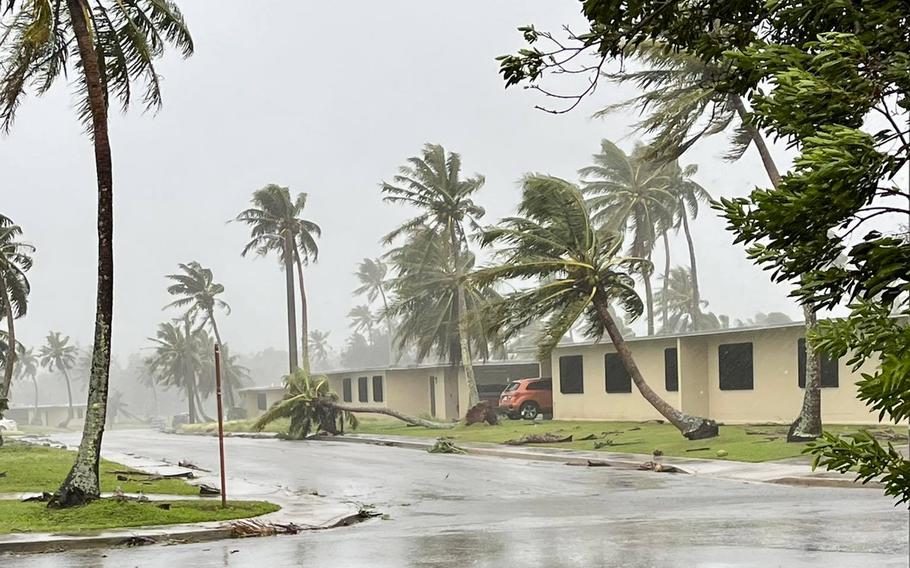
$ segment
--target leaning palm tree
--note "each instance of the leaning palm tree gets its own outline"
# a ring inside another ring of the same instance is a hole
[[[389,339],[390,355],[390,364],[393,358],[392,351],[393,323],[388,311],[389,306],[388,293],[389,284],[388,277],[388,266],[380,259],[374,259],[364,258],[362,262],[358,264],[358,268],[355,274],[361,285],[353,292],[358,295],[365,295],[370,304],[380,298],[382,305],[382,311],[377,318],[378,322],[385,321]]]
[[[68,402],[68,408],[67,419],[59,426],[66,427],[74,417],[71,381],[69,375],[69,371],[76,366],[79,348],[70,344],[70,336],[62,336],[60,332],[52,331],[47,335],[45,344],[40,348],[38,356],[41,365],[48,370],[61,372],[64,378],[67,390]]]
[[[689,440],[717,436],[718,426],[714,421],[684,414],[662,399],[646,382],[610,311],[611,304],[617,302],[631,318],[639,317],[644,309],[631,275],[649,261],[644,259],[619,256],[622,239],[605,229],[596,229],[579,187],[558,178],[530,174],[524,180],[519,216],[503,219],[498,227],[487,229],[482,236],[484,245],[500,245],[504,248],[499,253],[502,264],[479,271],[476,277],[482,284],[515,279],[547,281],[529,289],[512,293],[490,308],[492,325],[507,337],[519,332],[535,320],[546,321],[538,341],[541,357],[548,357],[568,329],[582,316],[587,323],[587,335],[598,338],[606,333],[610,338],[623,364],[642,396]]]
[[[292,439],[303,439],[312,433],[322,431],[335,434],[343,432],[345,421],[353,429],[357,427],[358,423],[354,413],[336,409],[332,404],[338,402],[339,396],[329,388],[328,378],[322,376],[316,377],[299,370],[285,378],[286,392],[284,399],[271,407],[254,423],[253,428],[260,431],[268,424],[282,418],[290,418],[288,436]]]
[[[16,337],[14,320],[24,316],[27,310],[27,303],[30,286],[25,273],[32,267],[31,254],[35,251],[34,247],[20,241],[22,230],[7,217],[0,213],[0,319],[6,321],[6,341],[7,347],[16,345]],[[7,348],[4,360],[2,379],[0,383],[0,418],[8,405],[8,399],[17,356],[15,348]]]
[[[611,231],[631,235],[628,251],[629,256],[650,260],[659,235],[664,234],[672,224],[671,206],[674,197],[668,190],[668,181],[662,164],[646,159],[647,147],[637,146],[630,155],[608,140],[601,140],[601,151],[593,156],[594,164],[579,170],[583,180],[583,190],[586,197],[586,206],[592,213],[593,221]],[[646,295],[648,336],[654,334],[654,306],[651,279],[653,264],[649,262],[639,265]]]
[[[358,305],[351,309],[348,314],[351,321],[349,327],[357,333],[366,333],[370,346],[374,345],[373,333],[373,327],[376,321],[376,317],[368,305]]]
[[[39,392],[37,380],[36,380],[39,362],[33,348],[26,348],[20,345],[17,356],[16,378],[21,379],[28,378],[31,382],[33,387],[34,395],[35,420],[39,419],[38,418]]]
[[[187,401],[188,415],[191,423],[197,422],[200,399],[199,391],[199,380],[205,369],[205,356],[209,347],[209,337],[203,330],[193,328],[189,319],[185,317],[180,321],[159,324],[155,337],[150,339],[155,345],[155,351],[148,363],[150,373],[166,388],[177,388],[183,391]]]
[[[398,320],[396,335],[397,349],[404,350],[409,344],[415,348],[416,361],[420,362],[432,354],[442,360],[448,360],[453,369],[462,365],[466,370],[471,367],[470,354],[486,361],[494,351],[501,352],[504,344],[498,336],[491,334],[483,319],[483,308],[491,302],[498,301],[500,297],[493,286],[479,284],[470,277],[474,269],[475,256],[466,250],[457,256],[451,254],[449,241],[428,228],[414,233],[407,243],[391,252],[388,256],[399,274],[394,283],[395,299],[389,308],[390,314]],[[480,401],[472,374],[467,381],[469,392],[469,409]],[[459,265],[452,264],[457,259]]]
[[[780,174],[768,147],[759,130],[751,123],[748,111],[739,94],[729,92],[724,81],[725,69],[719,62],[703,60],[689,53],[658,42],[642,42],[634,47],[633,55],[645,64],[645,70],[608,75],[613,81],[634,83],[645,94],[606,108],[599,115],[634,107],[647,117],[637,124],[639,131],[654,135],[649,157],[664,160],[673,160],[681,155],[700,139],[734,128],[732,147],[725,157],[733,161],[738,160],[752,144],[756,147],[771,184],[776,188],[780,182]],[[821,435],[820,357],[811,342],[807,342],[806,384],[803,406],[788,435],[788,441],[803,441],[815,439]],[[803,309],[807,333],[816,327],[816,312],[809,306],[804,304]]]
[[[196,260],[186,264],[180,264],[179,268],[184,272],[165,276],[174,283],[167,288],[168,293],[178,298],[164,307],[186,308],[185,316],[193,322],[201,317],[203,325],[210,325],[219,349],[223,351],[224,347],[215,316],[215,308],[220,308],[229,315],[231,311],[230,305],[216,296],[224,292],[224,286],[213,281],[213,274],[211,270],[202,266]],[[224,392],[226,405],[230,409],[236,407],[234,392],[229,384]]]
[[[305,206],[307,197],[305,193],[300,193],[293,201],[287,187],[270,184],[252,193],[252,207],[240,213],[235,219],[250,226],[251,239],[242,250],[242,257],[253,251],[262,257],[272,252],[279,254],[285,273],[289,354],[289,368],[292,374],[298,367],[297,342],[297,330],[294,293],[294,269],[296,264],[300,288],[301,310],[302,350],[304,369],[308,371],[307,342],[308,332],[306,295],[303,279],[302,264],[317,260],[318,250],[315,240],[322,234],[319,226],[300,217]]]
[[[331,332],[325,332],[318,330],[311,330],[309,338],[309,349],[315,362],[322,364],[324,364],[328,361],[330,349],[328,338]]]
[[[0,91],[0,128],[8,132],[27,90],[40,95],[49,91],[59,77],[77,77],[78,116],[93,140],[97,183],[98,268],[92,381],[89,390],[83,436],[73,467],[49,506],[54,507],[77,506],[100,496],[98,472],[106,411],[113,308],[113,168],[108,126],[109,104],[118,101],[125,110],[136,94],[135,83],[146,84],[140,99],[146,108],[155,109],[161,106],[160,77],[154,65],[169,44],[176,47],[185,58],[193,53],[193,42],[179,9],[171,0],[137,1],[105,0],[0,0]]]
[[[453,275],[460,284],[456,287],[452,313],[456,326],[451,339],[445,339],[448,345],[459,345],[461,353],[457,356],[464,369],[468,388],[469,408],[480,402],[473,367],[468,318],[467,295],[463,285],[465,278],[463,257],[468,256],[468,230],[479,229],[478,221],[484,214],[484,209],[474,202],[472,195],[484,185],[484,177],[479,175],[468,178],[461,178],[461,157],[455,153],[447,153],[441,145],[426,144],[421,156],[411,157],[389,184],[383,181],[381,188],[386,202],[406,205],[416,208],[418,214],[384,237],[386,243],[391,243],[400,236],[406,236],[418,232],[429,231],[438,235],[448,241],[449,264],[455,271]]]

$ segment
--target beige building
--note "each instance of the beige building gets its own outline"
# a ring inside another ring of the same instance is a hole
[[[4,417],[15,421],[21,425],[42,425],[55,427],[65,422],[70,408],[65,404],[45,404],[36,406],[13,406],[4,413]],[[82,424],[86,407],[83,403],[79,405],[73,405],[74,418],[69,423],[69,428],[77,428]]]
[[[467,388],[463,370],[451,368],[447,365],[429,364],[425,365],[393,367],[377,367],[349,370],[341,370],[322,373],[328,377],[331,389],[345,402],[357,406],[365,406],[391,408],[409,415],[432,417],[442,420],[458,419],[467,409]],[[532,361],[499,361],[474,364],[475,376],[481,398],[495,399],[511,380],[539,376],[539,364]],[[248,388],[239,390],[241,403],[249,418],[257,417],[285,395],[282,386]]]
[[[627,339],[627,343],[646,381],[663,398],[686,413],[708,417],[724,423],[793,422],[802,405],[805,365],[804,324],[797,322],[778,326],[719,330],[672,336],[666,335]],[[555,349],[549,362],[553,378],[554,419],[642,420],[661,418],[634,387],[611,342],[561,345]],[[834,362],[823,357],[821,373],[822,391],[822,418],[825,423],[857,424],[878,423],[877,416],[856,398],[855,383],[863,372],[871,372],[869,367],[855,372],[848,367],[844,358]]]

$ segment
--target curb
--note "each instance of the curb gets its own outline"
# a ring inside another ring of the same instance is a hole
[[[171,543],[181,544],[198,543],[237,538],[249,538],[249,536],[235,537],[231,522],[261,518],[261,516],[236,519],[222,523],[216,526],[196,525],[173,525],[181,528],[174,530],[168,530],[168,525],[149,528],[140,527],[110,531],[118,534],[91,536],[53,535],[47,540],[48,533],[35,533],[46,540],[27,540],[8,542],[0,542],[0,553],[36,553],[59,552],[81,549],[142,546],[154,544]],[[337,518],[318,526],[309,525],[298,527],[300,532],[323,530],[354,525],[367,519],[358,512]]]
[[[880,490],[885,488],[884,484],[876,481],[872,481],[865,484],[855,482],[851,479],[845,479],[818,477],[784,477],[767,481],[765,483],[794,486],[832,488],[869,489],[873,489]]]

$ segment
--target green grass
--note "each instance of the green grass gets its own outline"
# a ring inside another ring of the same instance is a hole
[[[573,435],[573,442],[542,445],[552,447],[589,451],[597,449],[610,452],[648,454],[658,449],[668,456],[720,459],[750,462],[760,462],[801,456],[806,443],[786,443],[787,425],[721,425],[719,436],[708,440],[688,441],[671,425],[652,422],[558,421],[546,421],[537,424],[525,421],[505,421],[499,426],[480,425],[466,426],[460,425],[450,430],[437,430],[406,426],[400,422],[384,420],[363,420],[357,434],[384,434],[432,438],[451,435],[456,441],[500,443],[529,434],[553,433],[563,436]],[[856,426],[827,426],[826,430],[844,433],[858,430]],[[594,440],[579,440],[590,435],[596,436]],[[871,429],[886,432],[884,428],[877,427]],[[721,449],[727,454],[719,457]],[[596,443],[603,447],[595,448]]]
[[[6,472],[6,476],[0,477],[0,493],[53,492],[59,488],[61,482],[67,475],[74,461],[75,453],[67,450],[8,441],[0,450],[0,472]],[[112,492],[118,488],[127,493],[150,493],[180,495],[198,495],[198,488],[178,479],[166,479],[154,481],[146,481],[144,476],[125,475],[139,481],[118,481],[116,471],[135,471],[114,462],[102,460],[100,471],[102,492]]]
[[[78,508],[59,510],[48,509],[45,503],[0,500],[0,534],[29,532],[82,533],[112,528],[164,525],[226,520],[256,516],[279,510],[278,506],[270,503],[251,501],[228,501],[228,508],[221,508],[220,500],[210,501],[169,501],[170,510],[159,508],[155,502],[117,501],[113,499],[103,499]]]

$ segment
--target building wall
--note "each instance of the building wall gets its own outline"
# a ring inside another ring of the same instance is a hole
[[[709,417],[725,423],[792,422],[800,411],[804,394],[798,383],[798,340],[805,335],[801,326],[764,330],[740,331],[665,339],[658,338],[632,341],[628,344],[645,379],[653,390],[675,407],[691,414]],[[553,354],[550,362],[554,381],[554,419],[643,420],[661,418],[632,385],[632,393],[606,393],[604,382],[604,354],[615,351],[611,344],[559,347]],[[823,422],[831,424],[871,424],[879,421],[857,397],[856,383],[861,373],[874,371],[875,363],[869,362],[858,372],[854,372],[846,365],[846,357],[839,360],[838,388],[821,388]],[[749,390],[720,390],[719,346],[733,343],[751,343],[753,355],[753,388]],[[579,354],[583,356],[584,394],[564,394],[560,393],[559,357]],[[679,392],[666,392],[664,372],[664,348],[677,346]]]
[[[551,364],[553,380],[554,419],[644,420],[662,418],[641,395],[633,384],[631,393],[606,393],[604,355],[616,352],[611,343],[577,347],[561,347],[553,353]],[[679,397],[677,392],[667,392],[665,386],[664,359],[664,349],[677,346],[673,338],[651,342],[629,344],[637,364],[649,386],[663,398],[678,408]],[[582,354],[584,394],[562,394],[560,387],[560,372],[559,357]]]
[[[436,417],[440,419],[448,419],[447,407],[445,368],[434,368],[396,369],[377,371],[346,373],[337,373],[329,375],[330,387],[341,396],[343,392],[343,379],[348,378],[352,379],[352,406],[378,406],[391,408],[406,414],[417,416],[427,416],[431,415],[430,392],[430,377],[436,377],[435,386]],[[359,376],[367,376],[370,382],[374,376],[383,376],[384,402],[378,403],[373,400],[372,383],[369,384],[368,401],[363,403],[358,400],[357,384]]]
[[[259,408],[258,402],[260,393],[264,393],[266,398],[266,410],[284,398],[285,392],[284,387],[275,387],[266,389],[251,391],[244,390],[239,393],[240,397],[240,407],[243,408],[248,419],[256,419],[266,411]]]

